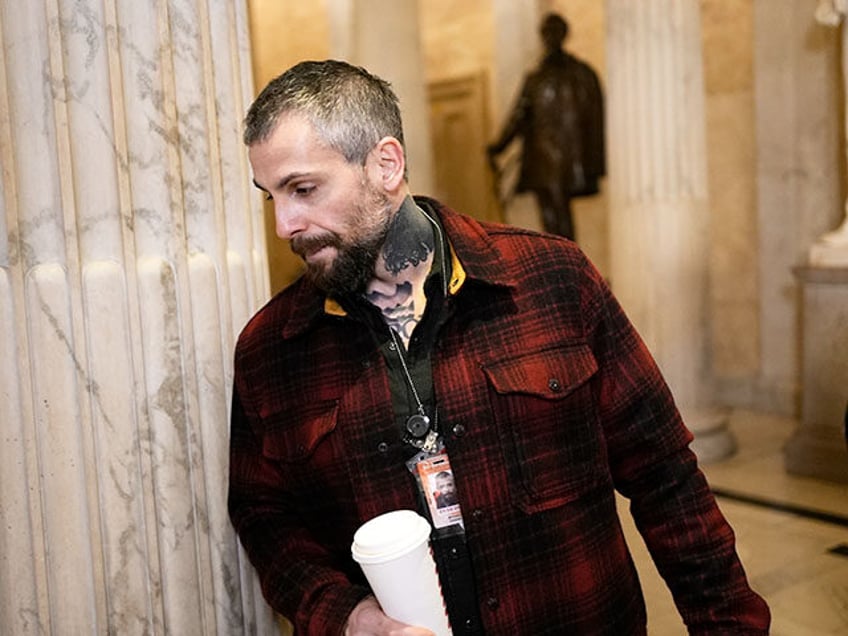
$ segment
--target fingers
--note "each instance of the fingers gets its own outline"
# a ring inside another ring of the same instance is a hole
[[[425,628],[407,625],[389,617],[384,613],[373,596],[369,596],[361,601],[350,614],[345,630],[345,636],[435,636],[433,632]]]

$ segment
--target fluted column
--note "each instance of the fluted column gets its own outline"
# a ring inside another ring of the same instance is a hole
[[[699,5],[698,0],[607,0],[608,38],[608,100],[611,278],[614,291],[657,359],[688,424],[696,434],[695,450],[703,461],[718,459],[733,451],[733,440],[726,431],[724,413],[710,407],[710,392],[707,388],[707,296],[709,212],[707,194],[704,106]]]
[[[327,0],[329,18],[331,29],[331,55],[362,66],[391,83],[399,98],[404,122],[404,134],[410,182],[413,193],[432,193],[434,189],[433,162],[429,121],[429,108],[419,31],[417,0]]]
[[[249,189],[250,177],[240,139],[240,120],[252,94],[245,3],[189,0],[55,0],[48,2],[0,2],[0,350],[0,634],[225,634],[274,632],[274,624],[242,559],[226,513],[229,396],[234,335],[268,292],[261,208]]]

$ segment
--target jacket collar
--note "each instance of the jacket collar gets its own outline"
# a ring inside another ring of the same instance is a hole
[[[517,285],[516,279],[506,266],[507,260],[495,244],[491,237],[492,225],[485,226],[473,218],[459,214],[433,199],[422,197],[415,197],[417,203],[435,211],[441,220],[453,252],[461,263],[466,279],[494,286],[513,287]]]

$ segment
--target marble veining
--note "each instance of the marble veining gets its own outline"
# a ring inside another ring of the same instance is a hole
[[[0,100],[4,104],[0,149],[4,171],[0,201],[0,387],[5,435],[0,453],[0,535],[2,568],[14,578],[0,577],[0,633],[247,634],[274,623],[245,564],[226,516],[226,441],[233,319],[250,315],[266,295],[264,240],[261,231],[227,238],[227,226],[236,227],[260,208],[251,197],[229,197],[225,220],[223,194],[245,192],[249,179],[245,158],[232,158],[226,171],[218,170],[218,131],[228,131],[233,154],[244,153],[237,138],[240,106],[252,97],[248,48],[237,46],[235,16],[245,16],[244,7],[215,14],[217,37],[210,37],[207,10],[192,2],[141,3],[130,0],[61,0],[53,5],[25,3],[4,14]],[[229,290],[227,254],[232,250],[238,260],[257,264],[240,274],[238,290]],[[211,69],[211,59],[240,60],[224,73]],[[216,109],[215,93],[231,99],[228,108]]]

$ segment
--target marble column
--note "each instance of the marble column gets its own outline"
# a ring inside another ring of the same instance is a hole
[[[0,431],[0,634],[209,634],[274,633],[276,626],[242,557],[226,514],[229,397],[234,336],[268,292],[260,203],[251,192],[248,167],[240,139],[240,120],[252,93],[245,2],[181,0],[55,0],[47,3],[0,0]]]
[[[735,452],[735,442],[726,429],[726,413],[712,406],[708,378],[707,308],[709,211],[707,194],[704,101],[699,4],[697,0],[607,0],[609,169],[611,282],[615,293],[656,358],[672,390],[685,419],[697,438],[693,447],[703,462],[714,461]]]
[[[432,193],[434,189],[434,177],[429,118],[429,107],[420,39],[417,0],[327,0],[331,37],[331,56],[362,66],[391,83],[399,98],[404,122],[404,137],[410,184],[413,193]]]

